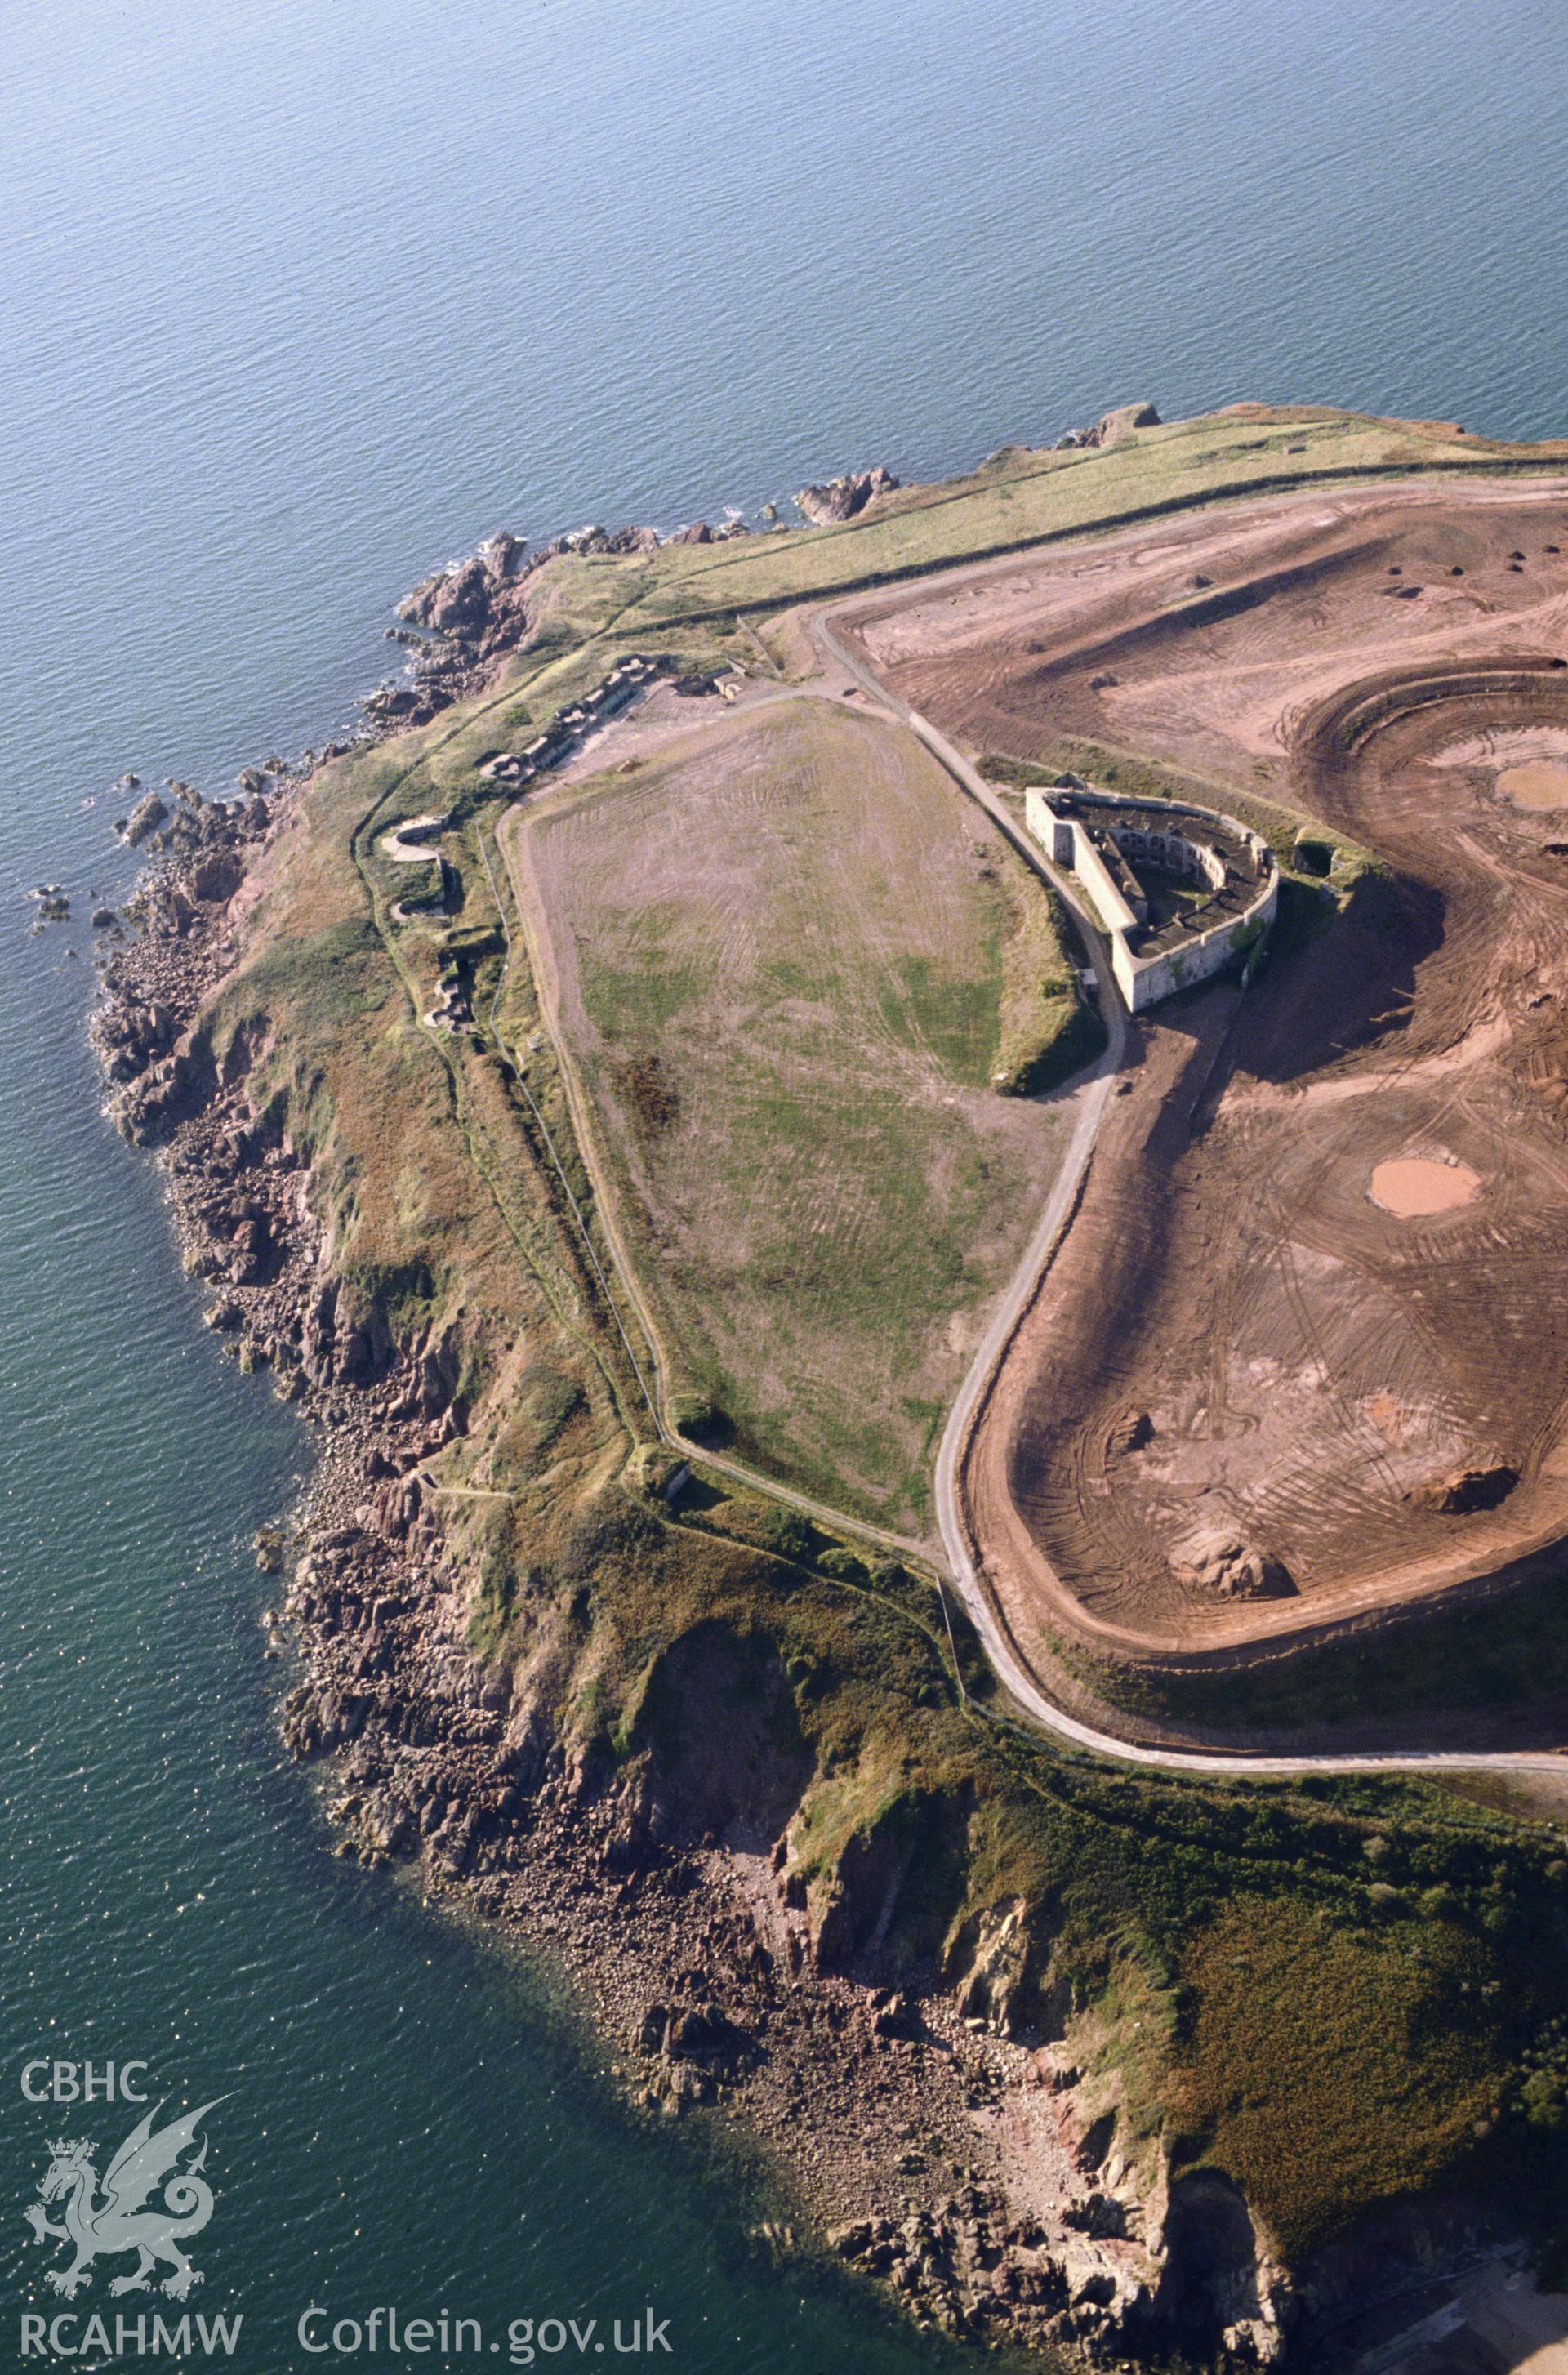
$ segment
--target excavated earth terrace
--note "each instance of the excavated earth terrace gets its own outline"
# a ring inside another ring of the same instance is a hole
[[[1049,763],[1071,736],[1303,810],[1377,857],[1334,919],[1293,931],[1245,995],[1231,983],[1190,992],[1128,1026],[1128,1092],[1110,1101],[1075,1219],[990,1386],[961,1471],[963,1518],[993,1599],[1026,1656],[1069,1630],[1123,1656],[1174,1663],[1230,1662],[1243,1646],[1334,1632],[1441,1593],[1493,1589],[1560,1564],[1568,1508],[1568,483],[1489,481],[1278,497],[984,568],[856,605],[840,629],[888,686],[967,749]]]

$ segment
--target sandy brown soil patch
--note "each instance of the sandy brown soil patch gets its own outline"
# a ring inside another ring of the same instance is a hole
[[[1568,808],[1568,762],[1559,759],[1545,759],[1526,762],[1501,771],[1496,779],[1497,788],[1517,807],[1537,809],[1557,809]]]
[[[1480,1176],[1456,1159],[1439,1159],[1427,1155],[1404,1155],[1385,1158],[1373,1169],[1369,1189],[1373,1200],[1389,1213],[1403,1219],[1425,1217],[1459,1209],[1473,1200],[1481,1187]]]

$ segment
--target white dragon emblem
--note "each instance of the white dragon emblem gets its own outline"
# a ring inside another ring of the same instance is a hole
[[[202,2176],[207,2144],[196,2134],[200,2122],[222,2097],[153,2133],[158,2106],[147,2114],[114,2154],[100,2187],[90,2140],[53,2142],[52,2160],[40,2187],[40,2200],[26,2212],[36,2241],[65,2241],[77,2253],[70,2267],[45,2271],[45,2282],[68,2298],[91,2279],[93,2260],[135,2251],[139,2256],[135,2271],[111,2280],[112,2296],[148,2289],[154,2266],[161,2263],[171,2270],[159,2287],[165,2294],[182,2299],[204,2279],[178,2246],[206,2226],[214,2206],[214,2192]],[[63,2225],[51,2223],[42,2205],[64,2201]],[[178,2167],[182,2156],[199,2142],[199,2149],[185,2169]]]

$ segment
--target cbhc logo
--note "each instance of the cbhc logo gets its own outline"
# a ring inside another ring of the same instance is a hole
[[[148,2066],[145,2060],[122,2062],[38,2059],[29,2062],[21,2073],[21,2091],[32,2103],[84,2103],[119,2099],[139,2103],[148,2099],[137,2084]]]

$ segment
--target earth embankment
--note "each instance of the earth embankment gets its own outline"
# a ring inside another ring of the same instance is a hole
[[[1508,787],[1568,753],[1568,586],[1562,490],[1495,487],[1299,497],[1023,561],[973,582],[862,607],[853,630],[861,654],[906,701],[973,748],[1046,765],[1067,751],[1199,781],[1320,821],[1332,879],[1294,879],[1281,948],[1248,995],[1221,984],[1141,1018],[1130,1044],[1129,1092],[1109,1108],[1077,1219],[991,1386],[961,1480],[986,1580],[1025,1651],[1067,1630],[1124,1658],[1203,1662],[1546,1572],[1568,1530],[1564,1256],[1568,1254],[1568,821]],[[1401,1200],[1435,1167],[1467,1193]]]

